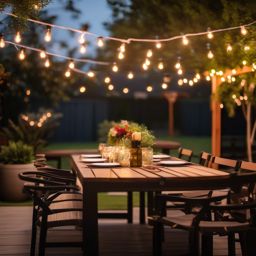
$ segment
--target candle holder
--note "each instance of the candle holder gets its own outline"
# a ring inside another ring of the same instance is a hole
[[[135,140],[131,142],[130,157],[130,167],[141,167],[142,165],[142,155],[141,142],[137,140]]]

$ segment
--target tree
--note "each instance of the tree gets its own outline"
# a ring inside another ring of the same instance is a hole
[[[113,36],[124,38],[130,37],[141,38],[167,38],[182,34],[191,33],[236,26],[249,23],[255,21],[255,12],[256,2],[253,0],[236,0],[232,1],[224,0],[218,0],[214,1],[208,0],[186,0],[182,1],[168,0],[107,0],[112,9],[113,17],[113,22],[107,23],[106,26],[111,32]],[[207,36],[188,37],[190,43],[186,46],[182,45],[181,40],[172,41],[168,43],[164,43],[162,48],[158,51],[154,50],[153,63],[156,63],[160,57],[165,61],[168,70],[175,72],[174,65],[179,57],[183,68],[187,73],[192,72],[211,70],[219,71],[220,76],[227,69],[235,69],[244,65],[244,64],[251,65],[256,62],[255,42],[256,34],[255,26],[251,26],[243,30],[244,36],[241,35],[239,29],[214,34],[214,38],[210,40]],[[251,153],[251,146],[254,140],[255,129],[251,122],[251,113],[256,100],[254,90],[252,84],[255,84],[255,74],[248,74],[237,78],[232,86],[228,83],[223,83],[217,93],[217,98],[228,108],[230,115],[234,114],[234,106],[238,104],[232,98],[233,93],[238,95],[239,82],[245,80],[249,89],[241,88],[242,92],[248,90],[248,100],[242,104],[246,118],[247,127],[248,159],[252,160]],[[130,43],[127,47],[126,63],[120,65],[125,69],[135,65],[140,66],[144,59],[146,50],[155,46],[151,43]],[[108,49],[113,59],[116,54],[116,46],[109,45]],[[210,49],[214,55],[212,59],[207,59],[207,53]],[[249,94],[255,96],[249,97]],[[229,94],[224,92],[229,91]]]

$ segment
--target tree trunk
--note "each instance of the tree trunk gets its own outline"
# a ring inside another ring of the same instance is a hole
[[[247,149],[247,153],[248,161],[252,162],[252,151],[251,134],[251,103],[249,103],[247,104],[246,119],[246,133]]]

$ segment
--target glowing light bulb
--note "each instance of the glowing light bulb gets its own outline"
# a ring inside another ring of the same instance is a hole
[[[184,37],[183,35],[182,40],[183,45],[188,45],[189,43],[189,41],[187,37],[185,35]]]
[[[134,78],[134,74],[131,72],[129,72],[127,76],[129,80],[130,79],[133,79]]]
[[[164,69],[164,65],[163,62],[159,62],[158,64],[158,68],[159,70],[163,70]]]
[[[175,68],[178,69],[182,68],[181,67],[181,65],[179,61],[175,64]]]
[[[148,85],[146,89],[147,91],[148,92],[152,92],[153,90],[153,88],[150,84],[149,87]]]
[[[30,121],[29,124],[31,127],[35,125],[35,122],[34,121]]]
[[[118,67],[116,63],[114,63],[112,69],[113,72],[118,72]]]
[[[160,49],[162,46],[161,42],[157,42],[155,46],[156,46],[157,49]]]
[[[70,69],[74,69],[75,68],[75,64],[73,60],[71,60],[68,66],[69,66]]]
[[[15,39],[14,39],[16,43],[20,43],[22,39],[21,40],[21,35],[19,31],[18,31],[15,36]]]
[[[209,50],[207,56],[210,60],[211,59],[215,56],[214,55],[211,50]]]
[[[213,34],[210,30],[210,28],[208,28],[207,38],[209,39],[213,39],[214,35]]]
[[[236,69],[232,69],[232,71],[231,71],[233,75],[236,75],[237,73]]]
[[[222,110],[224,107],[224,105],[222,103],[219,105]]]
[[[233,49],[231,45],[232,44],[228,44],[226,50],[227,52],[231,52]]]
[[[86,34],[82,33],[79,38],[78,41],[80,44],[84,44],[85,42],[85,35]]]
[[[19,53],[19,58],[20,60],[24,60],[26,57],[25,53],[23,49],[21,49]]]
[[[177,71],[178,75],[182,75],[183,74],[183,70],[181,69],[180,69]]]
[[[122,43],[119,49],[120,51],[120,52],[124,53],[125,51],[125,47],[126,49],[125,43]]]
[[[234,93],[232,96],[233,99],[236,99],[237,97]]]
[[[46,59],[46,52],[42,50],[41,52],[40,50],[40,58],[44,59],[45,57]]]
[[[104,82],[108,84],[108,83],[112,82],[111,81],[110,77],[105,77]]]
[[[193,80],[189,80],[189,86],[193,86],[194,84]]]
[[[51,112],[47,112],[46,115],[49,119],[52,115]]]
[[[30,89],[27,89],[26,91],[26,95],[29,96],[30,96],[31,92]]]
[[[199,80],[201,79],[201,77],[199,73],[198,73],[194,76]]]
[[[93,71],[89,71],[87,74],[87,76],[91,78],[94,77],[95,77],[95,73]]]
[[[148,67],[150,64],[151,63],[149,59],[147,59],[146,58],[145,63]]]
[[[188,79],[184,78],[183,81],[183,83],[186,83],[184,84],[188,83]]]
[[[85,93],[86,91],[86,87],[85,86],[81,86],[79,90],[81,94],[82,93]]]
[[[161,89],[165,89],[164,90],[168,88],[168,85],[166,83],[162,83],[161,87],[163,88]]]
[[[48,27],[45,34],[44,39],[46,42],[50,42],[52,38],[51,32],[51,28],[49,27]]]
[[[98,47],[103,47],[104,46],[104,42],[103,37],[98,37],[97,42]]]
[[[178,85],[181,86],[183,85],[183,79],[179,79],[178,81]]]
[[[224,77],[221,77],[221,81],[224,82],[226,81]]]
[[[153,53],[151,49],[150,48],[147,52],[146,56],[149,58],[153,56]]]
[[[69,78],[71,75],[71,71],[68,69],[65,73],[65,77]]]
[[[124,89],[123,87],[123,92],[124,94],[128,94],[129,92],[129,90],[126,86]]]
[[[46,68],[50,67],[50,63],[49,59],[46,59],[45,64],[44,62],[45,67],[48,67]]]
[[[250,46],[246,45],[244,47],[244,51],[249,51],[250,50]]]
[[[118,59],[124,59],[124,55],[123,52],[120,51],[118,55]]]
[[[194,84],[195,83],[199,82],[198,81],[198,80],[195,76],[193,79]]]
[[[108,87],[109,92],[110,91],[114,90],[114,85],[110,84]]]
[[[4,48],[5,46],[5,42],[3,36],[4,35],[0,35],[0,48]]]
[[[243,60],[242,63],[244,66],[248,63],[247,62],[246,60]]]
[[[209,81],[211,80],[211,77],[210,76],[206,76],[206,80]]]
[[[81,50],[79,50],[81,54],[87,53],[86,52],[86,45],[85,44],[81,44],[80,49]]]
[[[246,28],[244,27],[246,26],[241,26],[241,30],[240,31],[242,35],[246,35],[248,32]]]
[[[256,69],[256,63],[253,63],[252,65],[253,69]]]
[[[148,65],[145,63],[143,63],[142,66],[143,70],[148,70]]]

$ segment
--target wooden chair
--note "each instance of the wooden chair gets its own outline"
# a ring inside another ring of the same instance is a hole
[[[186,160],[190,162],[192,158],[193,154],[193,151],[192,150],[180,147],[178,150],[178,158]]]
[[[206,236],[219,235],[225,235],[233,237],[235,233],[238,233],[241,239],[240,241],[242,249],[243,255],[246,255],[245,236],[250,227],[253,220],[253,216],[255,216],[256,201],[254,201],[243,203],[227,205],[216,205],[215,203],[225,198],[225,196],[211,196],[210,193],[207,197],[201,198],[189,198],[178,196],[180,197],[169,197],[168,200],[173,201],[178,201],[195,206],[200,206],[201,210],[195,214],[186,214],[175,217],[164,217],[165,207],[165,201],[163,201],[163,197],[160,197],[158,203],[159,215],[151,217],[153,221],[153,256],[162,256],[163,228],[164,226],[168,226],[172,228],[187,230],[189,233],[189,247],[190,255],[198,256],[200,253],[199,239],[200,235]],[[215,213],[224,212],[229,213],[234,210],[250,210],[250,216],[242,221],[238,221],[229,216],[222,219],[212,219],[212,216],[218,215]],[[228,240],[229,255],[235,255],[233,238]],[[208,246],[209,252],[202,255],[212,255],[212,246]],[[206,239],[202,239],[202,242],[206,242]],[[203,250],[207,247],[203,244]]]
[[[227,171],[233,173],[238,171],[240,163],[238,160],[230,159],[216,156],[212,156],[209,162],[209,167],[215,168],[215,169]]]

